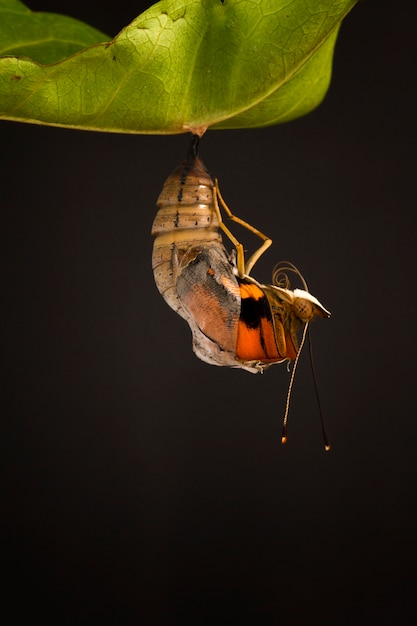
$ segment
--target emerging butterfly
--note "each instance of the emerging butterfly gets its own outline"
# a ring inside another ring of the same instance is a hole
[[[309,323],[317,316],[330,318],[330,314],[308,290],[304,280],[292,264],[278,265],[273,274],[273,285],[264,285],[255,280],[250,273],[256,262],[271,244],[272,240],[246,222],[234,216],[222,198],[217,181],[212,178],[196,153],[197,138],[192,142],[187,159],[167,178],[157,202],[158,210],[151,232],[155,238],[152,263],[156,284],[165,301],[189,323],[193,337],[193,348],[196,355],[208,364],[239,368],[255,373],[261,372],[273,364],[293,360],[297,362]],[[243,246],[222,221],[221,208],[232,221],[238,223],[262,239],[263,243],[245,263]],[[296,272],[302,279],[305,289],[290,290],[286,271]],[[233,254],[228,253],[223,244],[220,229],[234,245]],[[286,442],[286,423],[289,399],[288,395],[282,441]],[[297,333],[304,325],[303,338],[299,348]]]

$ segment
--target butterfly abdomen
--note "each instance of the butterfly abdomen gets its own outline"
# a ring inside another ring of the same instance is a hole
[[[196,158],[180,165],[166,180],[157,202],[158,211],[152,227],[152,235],[155,237],[152,262],[155,280],[159,291],[170,306],[179,312],[181,309],[176,292],[177,279],[181,271],[181,266],[189,262],[194,254],[198,254],[198,249],[219,246],[223,248],[222,241],[219,231],[219,223],[214,204],[214,182],[200,159]]]

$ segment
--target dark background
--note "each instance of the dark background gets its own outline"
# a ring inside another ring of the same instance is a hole
[[[410,15],[402,4],[372,0],[360,3],[346,19],[336,49],[333,81],[325,102],[313,114],[286,125],[251,131],[208,132],[201,145],[202,159],[221,183],[224,196],[235,212],[272,236],[275,244],[258,264],[253,275],[266,283],[275,262],[289,258],[303,271],[311,290],[333,314],[331,321],[318,320],[312,330],[321,395],[333,447],[327,455],[323,450],[317,407],[306,352],[300,365],[293,395],[287,446],[279,443],[288,378],[285,366],[275,366],[262,376],[205,365],[192,354],[189,328],[162,300],[152,280],[150,230],[162,182],[184,157],[188,136],[127,136],[82,132],[1,122],[2,288],[3,297],[1,442],[2,566],[7,582],[1,610],[11,612],[5,623],[18,624],[28,610],[32,621],[59,626],[154,626],[246,624],[262,625],[416,624],[416,354],[415,81],[413,77],[415,36]],[[31,9],[65,12],[114,35],[150,2],[30,1]]]

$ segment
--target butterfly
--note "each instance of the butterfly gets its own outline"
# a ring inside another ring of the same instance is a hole
[[[187,158],[166,180],[157,202],[158,211],[152,226],[154,241],[152,263],[156,285],[166,302],[189,323],[193,339],[193,349],[197,357],[212,365],[240,368],[253,373],[262,372],[273,364],[298,360],[309,324],[316,316],[330,318],[330,313],[308,290],[303,277],[291,263],[281,263],[274,269],[272,284],[261,284],[250,275],[253,267],[273,241],[254,227],[232,213],[222,197],[217,180],[213,179],[194,149],[191,148]],[[263,243],[246,262],[243,246],[223,221],[222,210],[227,217],[261,238]],[[288,271],[300,276],[304,288],[291,290]],[[223,245],[222,232],[233,243],[233,249],[230,254]],[[302,328],[304,336],[299,344],[297,334]]]

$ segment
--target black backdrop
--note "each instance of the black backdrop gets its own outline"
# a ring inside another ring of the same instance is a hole
[[[223,193],[234,211],[274,237],[274,246],[257,265],[255,276],[266,283],[277,260],[291,259],[305,274],[311,290],[333,314],[331,321],[317,320],[312,328],[321,394],[333,447],[324,454],[307,353],[300,365],[292,402],[288,445],[280,446],[280,430],[288,376],[284,366],[275,366],[262,376],[205,365],[193,356],[188,326],[165,305],[152,281],[150,229],[161,184],[185,154],[189,137],[120,136],[1,122],[2,288],[2,332],[1,483],[2,568],[7,577],[2,611],[12,611],[5,624],[17,624],[28,610],[32,621],[60,626],[161,626],[240,623],[258,625],[415,624],[416,532],[415,227],[415,100],[412,74],[414,46],[410,15],[401,4],[369,0],[358,5],[344,23],[337,46],[332,86],[324,103],[313,114],[286,125],[251,131],[208,132],[200,150],[207,167],[220,179]],[[113,36],[149,3],[119,0],[117,4],[80,0],[33,2],[31,9],[60,11],[84,19]]]

